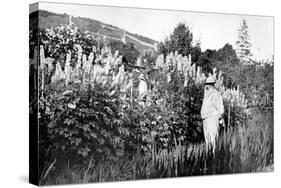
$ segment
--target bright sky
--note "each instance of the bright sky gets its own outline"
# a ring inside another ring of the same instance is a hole
[[[255,59],[262,60],[271,59],[274,50],[273,48],[274,44],[273,23],[273,17],[258,16],[238,15],[207,13],[180,11],[144,9],[130,8],[81,5],[73,4],[45,3],[40,2],[39,9],[57,13],[65,13],[77,17],[77,16],[90,18],[119,27],[133,33],[139,34],[153,39],[159,41],[163,41],[165,37],[169,35],[173,30],[177,23],[182,22],[187,24],[191,30],[194,36],[194,40],[200,40],[202,50],[209,49],[218,49],[222,47],[227,43],[234,45],[237,38],[238,30],[243,19],[245,19],[249,28],[248,30],[253,49],[251,49]]]

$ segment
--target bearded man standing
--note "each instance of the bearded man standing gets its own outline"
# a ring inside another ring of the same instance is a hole
[[[213,154],[215,150],[216,139],[218,135],[219,131],[219,121],[222,121],[222,117],[224,112],[223,100],[222,96],[218,90],[214,87],[216,80],[212,77],[214,76],[210,76],[206,79],[204,91],[204,96],[203,103],[201,109],[201,116],[203,120],[203,128],[206,147],[207,152],[209,148],[213,148]]]

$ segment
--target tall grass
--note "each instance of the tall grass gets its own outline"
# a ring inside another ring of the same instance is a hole
[[[157,178],[191,176],[234,173],[242,173],[262,171],[267,166],[273,164],[273,126],[272,117],[267,118],[257,115],[255,119],[248,122],[248,124],[222,132],[217,141],[217,145],[213,154],[212,149],[206,150],[204,143],[185,146],[179,144],[169,149],[158,149],[154,147],[150,153],[145,155],[137,154],[127,154],[115,160],[104,160],[100,161],[91,159],[86,166],[78,166],[68,167],[58,172],[53,171],[41,184],[58,184],[117,181]]]

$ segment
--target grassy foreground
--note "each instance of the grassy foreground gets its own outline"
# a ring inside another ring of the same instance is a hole
[[[221,134],[217,142],[217,146],[214,154],[211,152],[206,152],[205,145],[201,144],[185,146],[179,145],[171,149],[159,150],[153,149],[151,153],[145,155],[137,154],[127,154],[117,159],[95,161],[92,157],[85,166],[81,164],[68,166],[62,169],[54,169],[56,164],[52,165],[45,177],[41,179],[41,184],[50,185],[98,182],[117,181],[158,178],[175,177],[203,175],[236,173],[259,172],[264,172],[273,171],[273,112],[266,113],[257,113],[254,119],[248,121],[246,125],[233,129],[229,129]]]

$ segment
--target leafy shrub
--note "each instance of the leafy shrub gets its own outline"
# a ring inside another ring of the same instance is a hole
[[[149,62],[149,66],[125,69],[126,64],[118,54],[113,55],[105,48],[98,50],[92,46],[94,39],[82,36],[79,30],[71,28],[61,28],[56,32],[49,30],[46,34],[46,41],[52,41],[46,50],[41,46],[39,79],[40,91],[40,146],[42,155],[48,156],[47,164],[56,157],[60,158],[64,155],[70,155],[81,159],[84,163],[92,156],[93,160],[109,161],[110,165],[123,157],[129,155],[128,160],[141,155],[148,156],[148,160],[154,161],[152,167],[156,165],[165,172],[161,173],[155,169],[148,175],[145,169],[139,169],[140,177],[156,177],[157,172],[166,176],[180,176],[178,169],[170,170],[177,167],[176,161],[171,161],[173,154],[184,151],[184,149],[177,150],[178,146],[188,146],[195,143],[192,154],[188,154],[189,159],[184,160],[189,162],[181,167],[194,168],[194,172],[184,172],[184,174],[198,174],[204,158],[202,147],[197,147],[203,140],[202,121],[200,115],[200,110],[203,98],[205,75],[200,68],[191,62],[191,56],[187,57],[173,53],[158,56],[155,61]],[[232,128],[243,127],[248,116],[247,107],[247,101],[239,89],[229,89],[224,87],[221,72],[217,73],[213,69],[213,74],[217,79],[216,87],[220,90],[223,96],[225,107],[225,121],[231,120],[228,126]],[[46,71],[44,65],[49,64],[43,53],[54,54],[63,50],[62,54],[66,53],[64,59],[60,59],[56,66],[54,73]],[[141,80],[147,87],[143,92],[139,87]],[[169,161],[164,166],[156,153],[164,157],[163,161]],[[193,160],[199,160],[201,164],[197,166]],[[50,82],[46,82],[46,76],[51,77]],[[154,162],[156,155],[158,159]],[[73,55],[77,58],[72,59]],[[191,167],[187,165],[195,165]]]
[[[107,156],[115,153],[120,155],[123,151],[123,142],[122,121],[119,116],[118,111],[119,107],[119,103],[114,96],[110,96],[103,92],[102,88],[95,90],[88,88],[84,90],[78,86],[72,90],[67,90],[59,93],[61,86],[59,84],[54,87],[49,89],[46,95],[48,96],[44,99],[45,115],[50,118],[48,124],[40,124],[41,128],[47,130],[48,137],[51,143],[53,151],[61,151],[68,152],[73,151],[85,157],[92,154],[100,156]]]

